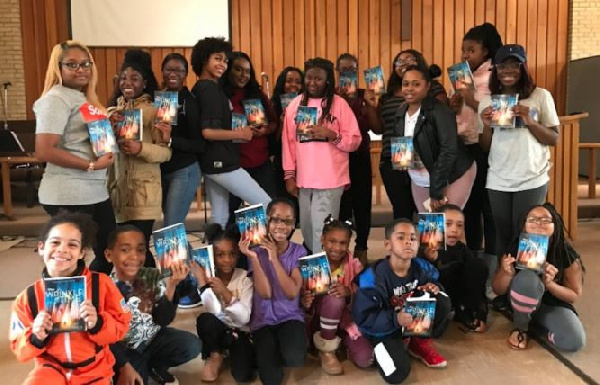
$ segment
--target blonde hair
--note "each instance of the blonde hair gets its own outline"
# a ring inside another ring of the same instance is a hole
[[[100,102],[96,90],[98,78],[97,68],[95,66],[93,57],[88,47],[77,41],[69,40],[54,46],[50,55],[49,61],[44,83],[44,88],[42,92],[42,96],[48,92],[53,87],[58,84],[62,84],[61,66],[60,64],[63,58],[64,53],[70,49],[76,48],[86,53],[90,61],[93,63],[90,68],[90,77],[88,85],[83,90],[89,103],[101,109],[105,109],[103,105]]]

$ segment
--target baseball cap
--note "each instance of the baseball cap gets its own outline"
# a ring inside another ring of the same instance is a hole
[[[510,57],[514,57],[520,61],[518,62],[525,63],[527,60],[525,50],[522,45],[516,44],[507,44],[499,48],[495,56],[494,63],[500,63],[504,61]]]

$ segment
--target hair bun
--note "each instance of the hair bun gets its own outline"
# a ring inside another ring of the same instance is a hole
[[[436,64],[431,64],[431,65],[429,68],[429,73],[432,79],[435,79],[441,76],[442,72],[440,67]]]
[[[133,49],[126,51],[124,58],[124,62],[129,63],[138,63],[142,65],[147,68],[151,68],[151,55],[148,53],[139,49]]]

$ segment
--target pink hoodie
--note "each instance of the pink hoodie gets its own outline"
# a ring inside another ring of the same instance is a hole
[[[457,115],[457,122],[458,134],[462,137],[465,144],[471,144],[478,143],[479,139],[479,134],[477,121],[478,119],[477,112],[465,104],[463,104],[460,114]],[[489,87],[489,81],[491,74],[491,59],[490,59],[480,65],[473,73],[475,90],[474,97],[476,101],[481,101],[483,97],[491,94]]]
[[[324,124],[329,128],[340,135],[340,140],[336,142],[315,142],[299,143],[296,138],[296,126],[295,121],[296,113],[303,96],[299,95],[286,107],[284,125],[282,136],[282,149],[283,167],[286,179],[295,177],[297,186],[301,188],[329,189],[345,186],[350,183],[349,174],[349,152],[353,152],[359,147],[361,140],[361,135],[355,115],[345,100],[335,94],[329,114],[336,119],[331,123]],[[311,107],[317,107],[319,120],[322,112],[321,98],[309,98],[307,105]]]

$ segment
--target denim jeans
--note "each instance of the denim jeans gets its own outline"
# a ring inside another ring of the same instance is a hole
[[[229,213],[229,195],[230,193],[238,197],[252,205],[262,203],[266,206],[271,200],[269,196],[249,174],[242,167],[236,170],[218,174],[204,174],[207,194],[211,207],[212,223],[219,223],[224,229],[227,224]]]
[[[186,217],[198,186],[200,178],[200,171],[197,161],[192,164],[177,171],[162,175],[163,204],[164,224],[165,227],[176,223],[184,223]]]

